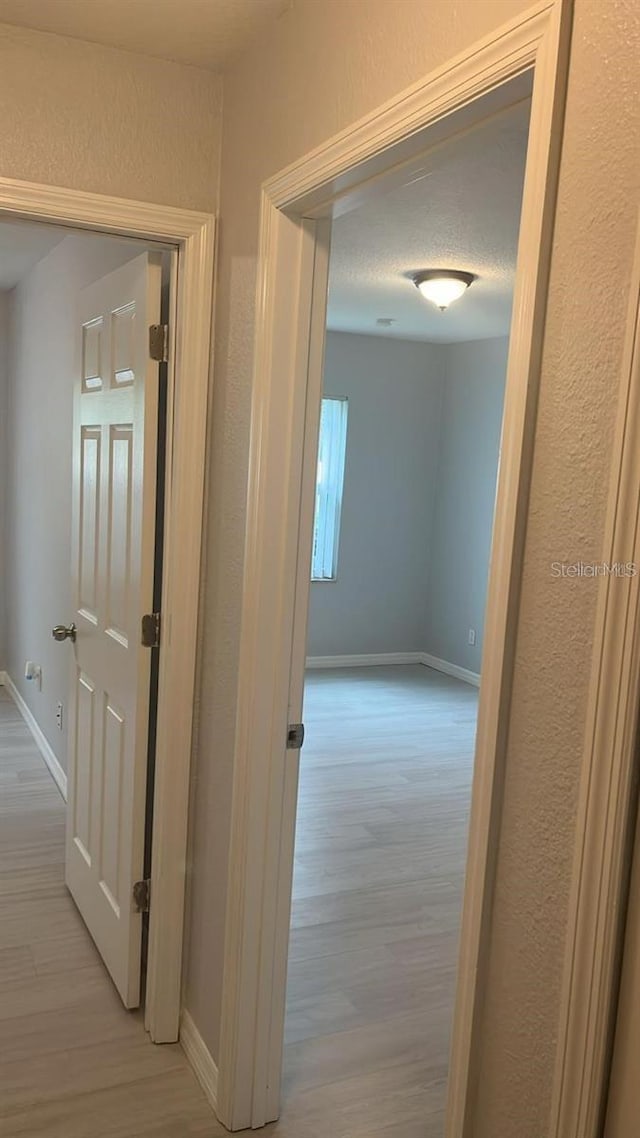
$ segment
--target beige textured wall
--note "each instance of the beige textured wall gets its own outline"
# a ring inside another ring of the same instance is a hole
[[[210,211],[217,205],[221,119],[221,79],[210,72],[52,35],[0,24],[0,176]]]
[[[620,372],[640,189],[640,11],[635,0],[577,0],[576,4],[537,429],[518,640],[515,684],[484,1034],[493,1044],[484,1048],[478,1107],[478,1135],[507,1138],[517,1117],[519,1138],[535,1138],[544,1132],[557,1011],[580,760],[582,747],[596,595],[596,582],[549,578],[549,560],[601,559],[612,433]]]
[[[567,115],[518,644],[518,659],[492,940],[493,965],[486,993],[482,1077],[476,1129],[477,1138],[541,1138],[548,1113],[574,819],[595,598],[591,584],[551,578],[550,560],[600,556],[610,436],[614,412],[637,201],[637,121],[633,90],[637,68],[637,6],[634,0],[576,0]],[[235,703],[251,374],[259,186],[262,180],[431,70],[527,6],[525,0],[299,0],[225,79],[220,251],[205,635],[202,657],[199,756],[194,776],[195,825],[191,936],[187,1002],[209,1046],[217,1054],[222,940]]]

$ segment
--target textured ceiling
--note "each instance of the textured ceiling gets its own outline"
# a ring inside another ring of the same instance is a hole
[[[509,329],[530,107],[527,101],[431,153],[407,183],[336,219],[333,224],[328,313],[328,327],[335,330],[446,343],[507,335]],[[429,267],[459,269],[474,272],[479,279],[444,314],[423,299],[408,276]],[[387,318],[395,320],[391,327],[380,327],[375,321]]]
[[[217,71],[245,48],[262,28],[290,6],[291,0],[0,0],[0,22],[27,27]]]
[[[67,231],[61,228],[23,222],[0,221],[0,288],[5,290],[14,287],[23,276],[56,245],[63,239]]]

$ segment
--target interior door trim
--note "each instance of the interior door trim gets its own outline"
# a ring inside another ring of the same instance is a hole
[[[475,1099],[483,986],[488,950],[515,647],[518,604],[563,113],[572,6],[570,0],[544,0],[263,184],[261,198],[249,491],[226,921],[221,1034],[218,1068],[218,1113],[229,1129],[261,1126],[278,1115],[279,1058],[275,1027],[283,1018],[286,936],[282,929],[291,877],[290,852],[295,809],[287,776],[285,744],[295,631],[296,558],[291,556],[292,534],[300,545],[304,403],[309,385],[309,360],[318,357],[312,343],[312,299],[316,254],[309,219],[329,218],[357,203],[376,184],[436,142],[524,95],[522,81],[533,76],[532,106],[511,333],[501,455],[486,618],[468,860],[449,1083],[446,1138],[469,1138]]]
[[[0,215],[171,244],[178,249],[179,263],[175,327],[170,349],[167,439],[167,458],[163,586],[162,590],[163,644],[160,652],[150,920],[144,1023],[155,1043],[177,1041],[180,1022],[190,760],[191,756],[205,472],[205,446],[211,346],[215,221],[212,215],[162,205],[117,198],[60,187],[0,178]]]

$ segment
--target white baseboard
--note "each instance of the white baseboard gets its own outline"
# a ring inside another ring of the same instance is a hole
[[[213,1111],[217,1114],[217,1101],[218,1069],[189,1012],[184,1008],[181,1014],[180,1034],[179,1041]]]
[[[7,677],[7,673],[3,671],[0,671],[0,686],[5,686],[6,684]]]
[[[4,683],[28,727],[43,758],[64,800],[67,801],[67,777],[49,743],[29,708],[8,673],[4,673]]]
[[[480,674],[426,653],[420,653],[420,662],[424,665],[478,687],[480,686]]]
[[[422,654],[418,652],[407,652],[401,653],[366,654],[360,655],[325,656],[307,657],[306,664],[308,669],[331,668],[345,668],[387,665],[416,664],[422,662]]]
[[[375,654],[307,657],[306,664],[307,669],[349,668],[388,665],[422,664],[473,685],[479,688],[480,680],[480,675],[470,670],[423,652],[407,652],[405,653],[391,653]]]

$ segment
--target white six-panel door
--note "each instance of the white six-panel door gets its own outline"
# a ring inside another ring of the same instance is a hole
[[[149,359],[149,325],[160,321],[161,273],[159,259],[145,253],[81,292],[77,325],[79,372],[76,378],[73,444],[73,504],[72,573],[76,635],[73,654],[69,725],[69,794],[67,818],[66,882],[127,1008],[139,1005],[142,918],[132,898],[133,883],[143,877],[149,702],[150,650],[141,646],[141,617],[152,609],[154,563],[158,385],[158,364]]]

